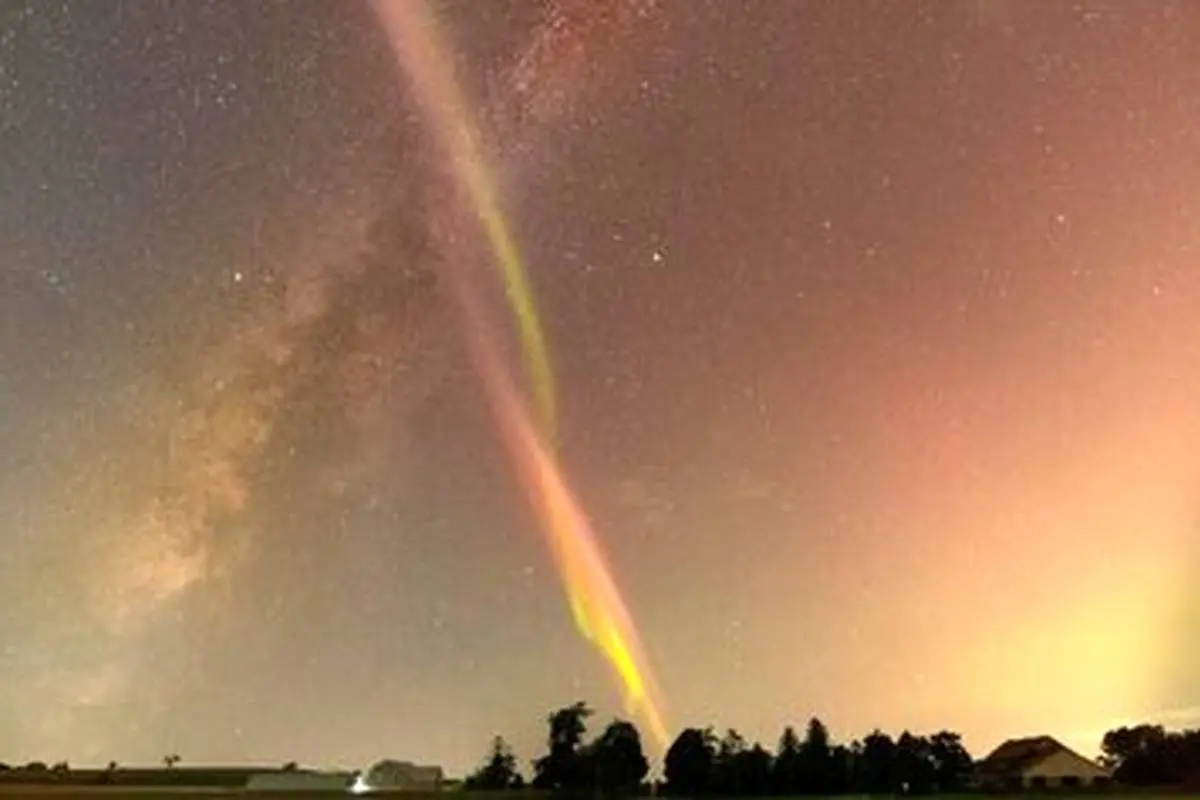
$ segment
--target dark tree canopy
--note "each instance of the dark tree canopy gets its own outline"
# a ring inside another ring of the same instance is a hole
[[[1200,730],[1166,731],[1161,725],[1140,725],[1132,727],[1121,727],[1106,733],[1102,745],[1103,759],[1114,771],[1114,777],[1118,782],[1134,786],[1166,786],[1200,782]]]
[[[628,721],[614,720],[588,749],[594,775],[594,786],[606,794],[635,794],[649,771],[649,762],[643,751],[640,735],[636,727]]]
[[[546,755],[534,762],[533,788],[545,790],[568,790],[589,788],[593,786],[588,754],[583,751],[583,739],[586,733],[586,721],[594,712],[582,700],[571,705],[555,711],[548,716],[548,751]]]
[[[899,789],[901,784],[896,762],[896,745],[889,735],[876,729],[863,740],[861,759],[862,771],[862,786],[868,793],[891,793]]]
[[[927,737],[905,732],[896,740],[879,731],[849,745],[834,743],[825,725],[816,717],[808,722],[803,739],[791,725],[783,730],[774,754],[730,729],[719,740],[710,729],[689,728],[680,733],[664,757],[663,793],[682,797],[742,795],[829,796],[841,794],[956,792],[968,788],[973,775],[973,762],[957,734],[944,731]]]
[[[934,787],[935,791],[957,792],[967,788],[973,776],[974,764],[972,757],[964,746],[960,735],[949,731],[942,731],[930,737],[930,753],[933,763]]]
[[[828,728],[815,716],[810,721],[807,728],[805,738],[800,747],[800,773],[804,780],[795,789],[803,793],[816,794],[829,794],[835,791],[838,784]]]
[[[466,788],[482,791],[499,791],[524,787],[524,781],[517,767],[517,759],[502,736],[496,736],[493,740],[487,760],[464,781]]]
[[[711,793],[713,788],[716,772],[717,741],[711,729],[688,728],[682,731],[666,752],[664,759],[664,792],[673,796],[693,796]]]
[[[788,725],[781,734],[772,768],[772,785],[778,794],[799,794],[803,781],[802,742],[794,727]]]

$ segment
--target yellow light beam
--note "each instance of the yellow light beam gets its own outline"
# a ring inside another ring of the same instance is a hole
[[[456,177],[468,195],[502,273],[507,298],[517,321],[534,398],[544,435],[552,442],[556,437],[557,407],[555,384],[547,345],[523,261],[500,208],[495,183],[488,172],[477,129],[448,62],[441,54],[445,52],[435,20],[426,3],[419,0],[377,0],[375,7],[388,33],[394,51],[410,81],[419,103],[430,117],[446,148]]]
[[[652,679],[635,628],[588,522],[570,491],[558,463],[546,445],[553,435],[556,409],[552,374],[533,300],[516,247],[504,221],[470,115],[442,53],[432,14],[421,0],[376,0],[375,5],[400,63],[450,153],[456,176],[467,192],[505,278],[509,300],[518,319],[541,421],[541,435],[526,410],[483,323],[484,316],[467,280],[454,272],[454,260],[447,264],[470,327],[472,353],[519,476],[526,489],[567,592],[576,628],[605,657],[623,687],[627,711],[640,719],[661,752],[667,747],[667,733]]]
[[[542,529],[567,592],[574,622],[581,635],[597,648],[611,666],[623,689],[626,711],[641,721],[661,755],[669,744],[658,692],[635,626],[608,567],[590,524],[572,493],[556,459],[541,442],[535,428],[503,368],[503,362],[476,321],[472,338],[473,355],[521,479],[542,524]],[[481,317],[470,313],[471,298],[464,297],[469,316],[478,321]]]

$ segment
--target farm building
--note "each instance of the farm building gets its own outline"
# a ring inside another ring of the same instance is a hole
[[[385,760],[374,764],[356,783],[359,790],[376,791],[413,791],[424,792],[439,791],[442,787],[444,775],[440,766],[424,766],[393,760]]]
[[[1077,753],[1049,736],[1037,736],[1006,741],[977,765],[977,775],[982,789],[1070,788],[1101,785],[1111,780],[1111,773],[1095,762]]]
[[[320,772],[297,769],[293,770],[277,770],[260,773],[250,776],[245,785],[245,792],[288,792],[292,791],[311,792],[323,792],[332,791],[349,792],[355,783],[356,774],[348,772]]]

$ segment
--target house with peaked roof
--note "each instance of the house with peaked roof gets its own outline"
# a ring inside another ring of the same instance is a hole
[[[1073,788],[1101,785],[1111,780],[1111,772],[1090,759],[1086,758],[1049,736],[1035,736],[1009,740],[1003,743],[977,765],[976,772],[981,788],[990,789]]]
[[[419,765],[410,762],[388,759],[374,764],[357,782],[358,787],[369,790],[394,792],[407,791],[434,792],[441,790],[445,778],[441,766]]]

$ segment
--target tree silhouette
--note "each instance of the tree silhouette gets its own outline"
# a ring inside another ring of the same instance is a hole
[[[533,788],[553,790],[589,788],[592,784],[587,762],[587,754],[582,751],[583,738],[586,733],[586,720],[594,712],[582,700],[553,712],[548,717],[548,753],[534,762]]]
[[[736,730],[728,729],[717,746],[712,787],[716,793],[724,795],[752,795],[765,794],[770,787],[772,774],[772,761],[769,753],[758,743],[751,744]]]
[[[971,756],[963,745],[960,734],[942,730],[930,737],[930,751],[934,767],[934,790],[942,792],[961,792],[969,786],[974,770],[974,764]]]
[[[733,783],[739,793],[750,795],[764,795],[768,793],[771,785],[772,755],[760,744],[756,742],[735,756],[732,765],[734,779]]]
[[[632,723],[615,719],[588,748],[596,788],[606,795],[611,796],[619,794],[631,795],[636,793],[649,770],[649,762],[644,754],[639,732]]]
[[[786,796],[800,793],[802,781],[802,742],[794,727],[788,725],[781,734],[772,768],[772,785],[773,793]]]
[[[891,737],[877,729],[864,739],[862,745],[860,778],[862,789],[868,793],[893,793],[900,789],[897,778],[895,745]]]
[[[1131,727],[1122,727],[1106,732],[1102,745],[1102,761],[1114,770],[1114,777],[1118,782],[1140,787],[1177,785],[1187,782],[1194,782],[1200,774],[1200,729],[1168,732],[1161,726],[1144,724]]]
[[[671,796],[696,796],[708,794],[714,789],[717,755],[717,741],[712,729],[689,728],[682,731],[669,747],[664,758],[664,793]]]
[[[831,794],[844,794],[856,788],[855,778],[858,754],[850,745],[836,744],[830,748],[830,768]]]
[[[800,748],[800,781],[796,789],[805,794],[827,794],[832,791],[834,782],[831,745],[827,727],[815,716],[808,724],[805,738]]]
[[[740,781],[737,774],[739,756],[746,750],[748,746],[743,736],[734,729],[727,729],[724,735],[717,741],[713,775],[712,788],[719,794],[738,794]]]
[[[730,729],[719,741],[710,729],[689,728],[680,733],[665,754],[663,794],[678,797],[701,797],[748,796],[768,794],[782,797],[869,794],[952,792],[968,788],[975,767],[958,734],[945,730],[928,737],[904,731],[896,741],[878,729],[862,740],[844,744],[834,743],[825,725],[817,717],[809,720],[803,740],[793,726],[785,727],[774,755]]]
[[[168,770],[172,769],[181,761],[181,757],[177,754],[168,754],[163,757],[163,761],[164,765]]]
[[[494,791],[521,788],[524,782],[517,768],[516,758],[502,736],[495,736],[487,760],[479,769],[468,777],[465,782],[466,788],[483,791]]]
[[[931,792],[935,784],[935,765],[929,740],[924,737],[916,737],[907,730],[902,732],[895,745],[895,763],[897,782],[904,793],[925,794]]]

